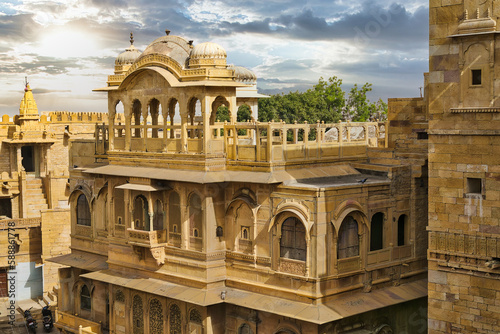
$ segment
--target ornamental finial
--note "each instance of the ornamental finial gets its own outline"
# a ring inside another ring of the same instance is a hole
[[[130,34],[130,42],[132,46],[134,42],[133,33],[132,31]]]

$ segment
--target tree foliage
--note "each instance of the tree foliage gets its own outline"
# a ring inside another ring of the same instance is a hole
[[[282,120],[288,123],[299,122],[316,123],[318,120],[327,123],[334,123],[342,120],[363,121],[367,121],[371,119],[384,119],[387,112],[387,104],[381,100],[375,103],[369,101],[366,94],[372,90],[372,85],[368,83],[359,88],[357,84],[351,89],[347,97],[342,88],[342,80],[334,76],[325,80],[321,77],[316,85],[304,92],[291,92],[287,94],[279,94],[273,95],[269,98],[259,100],[259,121],[266,122],[273,120],[278,121]]]

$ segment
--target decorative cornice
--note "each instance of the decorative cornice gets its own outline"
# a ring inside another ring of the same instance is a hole
[[[471,107],[469,108],[451,108],[450,111],[452,113],[500,113],[500,108],[498,107]]]

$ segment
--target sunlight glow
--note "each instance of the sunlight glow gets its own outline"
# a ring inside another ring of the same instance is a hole
[[[44,56],[61,58],[82,57],[95,56],[98,51],[99,51],[97,45],[92,38],[83,32],[71,30],[56,30],[41,39],[40,44],[39,53]]]

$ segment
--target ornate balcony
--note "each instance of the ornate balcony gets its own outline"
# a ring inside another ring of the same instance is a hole
[[[128,244],[133,246],[137,254],[141,257],[145,256],[146,250],[150,251],[149,252],[156,261],[158,265],[165,263],[165,247],[167,244],[167,235],[166,230],[149,231],[137,230],[129,228],[127,231],[127,238]]]

